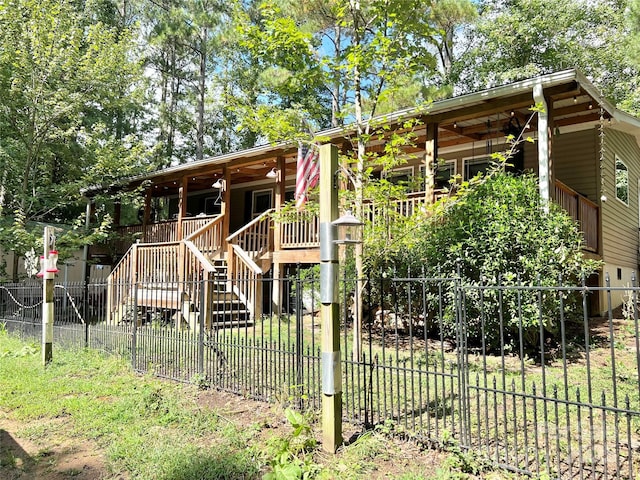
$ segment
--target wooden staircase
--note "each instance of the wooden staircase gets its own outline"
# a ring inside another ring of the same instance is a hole
[[[270,252],[270,212],[266,212],[242,229],[226,238],[222,237],[222,214],[180,241],[152,243],[139,243],[132,245],[108,277],[108,322],[115,325],[136,321],[138,325],[156,322],[161,324],[196,331],[202,320],[205,328],[245,326],[261,315],[263,269],[256,262],[266,265],[262,259]]]
[[[250,324],[252,320],[250,311],[245,302],[241,301],[237,294],[229,290],[228,269],[226,260],[222,259],[217,259],[212,262],[216,270],[212,280],[211,303],[212,301],[211,316],[211,321],[212,325],[225,327],[242,326]]]

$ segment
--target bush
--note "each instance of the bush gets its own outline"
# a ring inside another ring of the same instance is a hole
[[[575,222],[558,205],[550,204],[548,213],[544,213],[538,191],[537,178],[531,175],[517,176],[506,173],[492,173],[456,198],[447,199],[436,205],[433,214],[417,231],[417,243],[397,253],[395,260],[405,268],[417,271],[423,268],[426,275],[434,277],[459,277],[465,288],[464,307],[469,342],[479,344],[484,340],[487,350],[501,348],[500,319],[502,315],[503,343],[507,348],[519,346],[519,330],[521,326],[526,348],[535,347],[539,341],[541,319],[546,335],[554,335],[558,327],[559,313],[559,294],[552,291],[544,292],[540,299],[537,291],[509,289],[503,290],[476,287],[490,285],[515,286],[557,286],[559,282],[574,283],[583,275],[589,275],[598,268],[598,263],[583,256],[581,249],[583,238]],[[456,330],[456,308],[455,289],[452,283],[447,283],[445,295],[446,300],[442,324],[443,334],[454,339]],[[577,310],[572,298],[563,298],[564,318],[570,318]]]

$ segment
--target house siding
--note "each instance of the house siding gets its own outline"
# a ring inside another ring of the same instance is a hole
[[[598,203],[598,161],[598,146],[597,130],[591,129],[583,131],[554,136],[552,157],[555,162],[554,168],[555,178],[592,201]]]
[[[640,148],[632,135],[606,128],[604,142],[604,161],[602,169],[603,179],[602,183],[603,187],[602,194],[607,197],[606,202],[602,202],[601,210],[602,224],[603,259],[606,264],[614,267],[625,267],[635,270],[638,265],[638,179],[640,175]],[[615,159],[617,155],[627,165],[629,173],[629,205],[625,204],[616,198],[615,183]],[[613,278],[615,272],[610,272]]]

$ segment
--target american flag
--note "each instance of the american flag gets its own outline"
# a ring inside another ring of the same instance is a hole
[[[296,185],[295,194],[296,206],[297,210],[302,210],[307,199],[308,190],[316,186],[319,179],[318,150],[315,144],[310,146],[299,143],[297,162]]]

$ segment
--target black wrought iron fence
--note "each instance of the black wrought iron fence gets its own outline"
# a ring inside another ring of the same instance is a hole
[[[637,478],[640,467],[640,356],[638,310],[639,289],[631,281],[628,287],[588,287],[581,285],[525,286],[513,278],[488,284],[466,285],[456,278],[379,278],[363,280],[362,336],[354,335],[356,281],[341,280],[341,341],[344,420],[368,427],[378,425],[428,443],[454,442],[520,474],[558,478]],[[291,404],[301,408],[319,409],[321,404],[320,337],[318,278],[297,274],[284,279],[266,279],[261,283],[262,303],[259,316],[249,315],[242,301],[224,289],[224,279],[204,279],[199,286],[173,283],[136,284],[121,288],[103,283],[56,286],[54,341],[100,349],[126,357],[136,370],[184,382],[192,382],[261,400]],[[0,284],[0,319],[11,330],[31,338],[41,338],[41,284]],[[594,296],[599,298],[603,317],[589,311]],[[110,294],[115,290],[128,292],[125,299]],[[185,292],[202,292],[199,298],[190,298]]]

